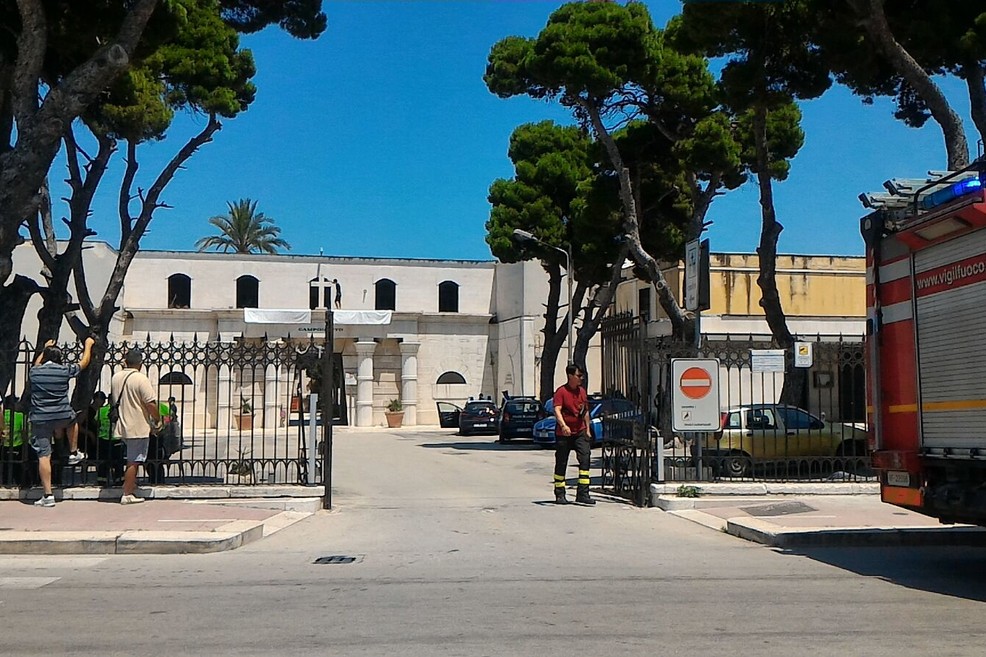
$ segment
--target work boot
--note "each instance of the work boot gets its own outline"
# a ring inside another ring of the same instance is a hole
[[[568,501],[566,497],[566,489],[563,487],[556,487],[555,490],[555,504],[568,504]]]
[[[579,485],[577,490],[576,503],[580,504],[589,505],[593,505],[596,503],[595,500],[590,497],[589,494],[588,486],[583,485]]]

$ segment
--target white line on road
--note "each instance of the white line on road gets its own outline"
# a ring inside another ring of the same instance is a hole
[[[9,590],[12,589],[22,590],[37,589],[57,581],[60,577],[0,577],[0,590],[5,589]]]

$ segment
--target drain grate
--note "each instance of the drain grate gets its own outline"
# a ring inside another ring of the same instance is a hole
[[[778,503],[748,507],[740,507],[742,511],[747,513],[752,516],[761,517],[769,517],[811,512],[818,510],[801,502],[782,502]]]
[[[337,555],[330,556],[318,557],[314,562],[314,564],[324,565],[325,564],[351,564],[361,559],[357,556]]]

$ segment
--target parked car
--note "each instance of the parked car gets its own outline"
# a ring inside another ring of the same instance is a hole
[[[458,422],[459,434],[465,436],[476,433],[490,433],[494,434],[498,432],[499,410],[494,402],[490,400],[469,401],[460,412]]]
[[[532,438],[533,425],[544,415],[540,404],[535,397],[511,397],[506,400],[501,410],[499,424],[499,442],[506,443],[515,437]]]
[[[590,432],[593,437],[592,447],[601,446],[605,438],[604,417],[616,417],[626,419],[639,419],[639,413],[631,401],[623,399],[608,399],[590,398]],[[553,405],[551,405],[550,415],[534,425],[533,434],[533,439],[535,443],[543,447],[553,447],[556,441],[556,421],[553,414]]]
[[[703,446],[704,454],[712,459],[713,467],[719,467],[724,475],[735,477],[747,476],[754,463],[786,462],[808,457],[865,457],[867,452],[866,429],[849,424],[828,422],[794,406],[775,404],[753,404],[731,409],[722,413],[722,431],[708,435]]]

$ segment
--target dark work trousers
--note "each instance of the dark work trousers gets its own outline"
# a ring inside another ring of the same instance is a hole
[[[570,454],[574,448],[576,454],[580,473],[589,471],[590,465],[590,438],[585,430],[576,435],[566,436],[556,435],[555,467],[554,471],[556,486],[561,482],[560,487],[564,487],[564,481]]]

